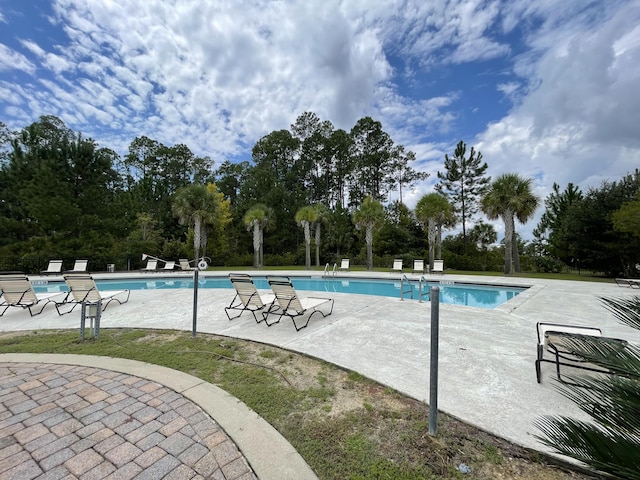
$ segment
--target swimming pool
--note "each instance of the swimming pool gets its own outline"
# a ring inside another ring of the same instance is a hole
[[[405,299],[420,300],[418,280],[402,281],[398,279],[378,279],[327,277],[300,277],[292,276],[291,280],[296,290],[307,291],[317,291],[382,296],[400,298],[401,290]],[[527,288],[520,287],[432,281],[422,285],[422,292],[428,292],[431,286],[438,286],[440,290],[440,303],[469,306],[492,309],[513,298]],[[193,288],[193,277],[154,277],[148,278],[122,279],[96,279],[97,287],[102,290],[120,290],[124,289],[135,290]],[[200,276],[199,281],[199,288],[218,288],[233,289],[228,277],[208,277]],[[42,280],[34,283],[35,292],[45,292],[68,291],[65,282]],[[258,289],[270,289],[266,277],[252,277]],[[428,296],[423,296],[423,300],[428,300]]]

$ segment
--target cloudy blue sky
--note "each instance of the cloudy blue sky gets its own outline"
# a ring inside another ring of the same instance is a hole
[[[258,139],[274,130],[287,128],[305,111],[314,112],[338,128],[349,129],[366,114],[381,122],[392,139],[417,153],[416,168],[432,174],[405,199],[411,208],[422,194],[430,192],[445,157],[460,139],[482,151],[492,176],[513,171],[534,179],[534,190],[543,199],[556,181],[563,189],[569,181],[585,189],[607,180],[616,180],[640,166],[640,0],[349,0],[0,0],[0,121],[17,130],[45,115],[56,115],[72,128],[123,154],[132,140],[142,134],[168,145],[185,143],[197,154],[210,156],[217,162],[250,159],[250,149]]]

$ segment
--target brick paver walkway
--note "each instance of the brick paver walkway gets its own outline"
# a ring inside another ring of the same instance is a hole
[[[198,406],[178,393],[156,382],[117,372],[89,367],[36,363],[0,363],[0,480],[106,479],[110,480],[179,479],[255,480],[256,476],[236,446],[212,418]]]

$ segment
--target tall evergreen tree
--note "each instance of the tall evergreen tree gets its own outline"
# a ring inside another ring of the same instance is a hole
[[[453,206],[456,214],[462,224],[462,233],[465,244],[467,240],[467,225],[478,211],[480,199],[487,192],[491,177],[484,174],[489,166],[486,162],[482,163],[482,154],[472,147],[467,158],[467,145],[461,140],[457,145],[452,158],[445,154],[444,172],[437,171],[440,182],[434,186],[436,191],[446,195]]]

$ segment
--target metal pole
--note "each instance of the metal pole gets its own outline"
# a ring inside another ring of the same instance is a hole
[[[195,337],[197,328],[197,314],[198,292],[198,281],[199,271],[197,267],[193,270],[194,276],[193,283],[194,281],[193,294],[193,310],[192,331],[192,336]]]
[[[439,324],[439,287],[435,286],[431,288],[430,298],[431,302],[431,335],[430,358],[430,383],[429,387],[430,391],[429,408],[429,435],[437,435],[438,391],[438,364]]]

